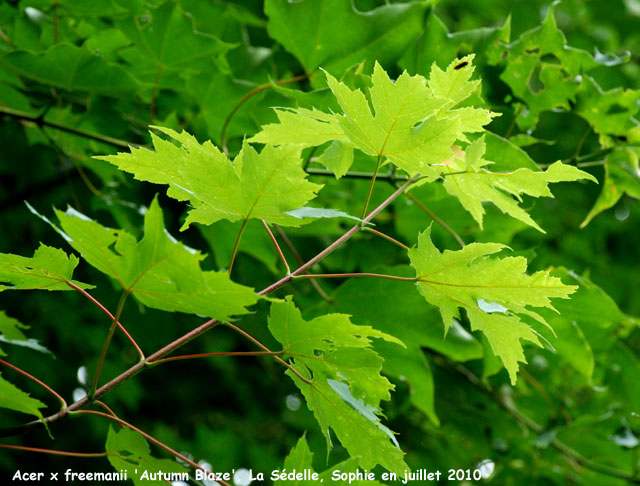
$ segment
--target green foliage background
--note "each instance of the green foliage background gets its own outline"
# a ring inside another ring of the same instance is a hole
[[[187,245],[208,254],[203,270],[225,269],[241,222],[219,221],[210,226],[196,224],[181,233],[186,206],[164,195],[165,187],[140,182],[94,156],[126,151],[127,143],[150,146],[149,124],[189,131],[201,142],[209,139],[233,154],[265,124],[278,121],[273,106],[338,111],[320,67],[353,88],[367,88],[375,60],[395,79],[403,70],[428,77],[433,61],[443,69],[455,58],[472,53],[481,88],[471,102],[501,114],[487,129],[510,142],[488,144],[494,171],[548,166],[559,159],[595,175],[600,184],[573,182],[553,185],[554,200],[525,198],[523,205],[546,235],[488,205],[483,228],[436,182],[411,192],[467,242],[500,242],[529,259],[530,272],[549,268],[567,284],[580,286],[570,300],[556,302],[559,313],[541,312],[558,336],[542,329],[545,348],[529,346],[515,387],[480,333],[471,333],[464,319],[443,338],[443,323],[437,309],[396,281],[359,279],[318,281],[332,300],[327,303],[306,279],[279,290],[278,297],[292,294],[306,321],[329,312],[351,313],[353,322],[393,335],[410,345],[406,351],[378,339],[374,348],[390,362],[383,370],[396,388],[382,410],[412,469],[472,469],[485,459],[496,463],[488,484],[578,484],[623,485],[639,478],[640,388],[639,276],[640,220],[640,126],[637,120],[640,100],[640,4],[635,0],[565,1],[553,7],[542,1],[500,1],[383,2],[375,0],[221,1],[26,0],[0,4],[0,139],[2,150],[0,201],[0,252],[31,256],[40,242],[70,251],[62,238],[23,204],[26,199],[42,215],[71,206],[109,227],[120,228],[140,239],[143,227],[142,211],[158,196],[168,231]],[[176,449],[223,471],[245,466],[262,472],[283,467],[285,457],[305,432],[319,472],[350,457],[336,439],[327,459],[325,439],[297,387],[270,356],[211,358],[163,365],[125,382],[104,398],[117,414]],[[24,334],[48,348],[56,357],[1,342],[12,363],[46,382],[70,401],[81,365],[93,371],[110,322],[77,292],[1,292],[0,309],[31,328]],[[405,251],[363,231],[313,269],[315,273],[376,272],[409,276]],[[96,417],[74,417],[51,425],[52,442],[44,428],[2,443],[80,452],[103,452],[110,424]],[[234,280],[259,290],[284,275],[283,266],[258,220],[248,222],[234,270]],[[122,319],[144,350],[155,350],[202,322],[197,316],[151,309],[131,300]],[[310,181],[326,185],[312,205],[360,215],[369,181],[320,175],[323,166],[312,162]],[[378,228],[412,246],[432,219],[408,198],[400,198],[375,221]],[[35,469],[109,470],[107,459],[80,459],[4,450],[0,455],[0,470]],[[351,227],[349,219],[323,219],[285,231],[306,262]],[[184,348],[185,353],[255,350],[244,338],[220,327]],[[96,286],[91,293],[109,309],[116,309],[120,292],[110,279],[83,262],[73,278]],[[262,301],[241,319],[241,327],[274,350],[279,346],[266,325],[270,306]],[[105,362],[103,377],[108,380],[136,362],[137,354],[118,334]],[[4,367],[1,376],[50,406],[46,414],[55,413],[56,402],[32,382]],[[460,249],[453,236],[434,222],[431,236],[438,249]],[[2,409],[0,428],[20,425],[26,416]],[[373,208],[394,190],[380,179],[373,194]],[[351,171],[373,170],[357,155]],[[277,84],[300,75],[298,82]],[[248,93],[254,94],[234,111]]]

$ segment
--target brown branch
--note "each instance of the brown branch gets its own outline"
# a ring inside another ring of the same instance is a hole
[[[296,260],[300,265],[304,265],[304,260],[299,253],[291,241],[283,230],[277,225],[275,225],[276,229],[281,237]],[[313,288],[317,291],[321,298],[327,302],[332,302],[333,299],[326,293],[315,279],[310,279],[309,281]],[[311,272],[307,269],[304,274],[308,274]],[[289,275],[291,272],[289,268],[288,273]]]
[[[406,250],[410,250],[410,248],[406,245],[386,234],[374,229],[370,227],[364,227],[363,230],[370,232],[385,239]]]
[[[292,366],[276,354],[278,353],[272,351],[258,340],[252,336],[247,332],[231,323],[225,322],[224,324],[242,335],[254,343],[266,352],[274,356],[274,358],[290,370],[297,376],[302,380],[308,384],[312,384],[311,380],[310,380],[302,375]]]
[[[67,286],[68,285],[79,292],[87,298],[105,313],[112,321],[116,319],[111,312],[107,309],[96,299],[84,289],[74,284],[70,281],[67,282]],[[142,361],[145,357],[143,352],[137,343],[121,323],[118,320],[117,324],[118,328],[122,331],[136,349]]]
[[[155,365],[168,362],[182,360],[211,357],[226,356],[247,356],[270,355],[275,355],[280,352],[268,351],[247,351],[245,352],[220,352],[204,353],[188,355],[182,355],[173,357],[165,358],[154,361],[151,365],[155,366]]]
[[[117,308],[115,316],[114,316],[102,349],[98,362],[88,393],[88,397],[93,400],[95,392],[97,388],[103,364],[114,333],[122,313],[126,301],[129,294],[129,290],[125,290],[122,294]]]
[[[427,214],[438,224],[456,239],[456,240],[461,247],[465,247],[465,244],[461,237],[444,221],[429,209],[418,199],[414,195],[410,193],[404,194],[417,205],[421,210]]]
[[[123,382],[131,378],[155,361],[159,360],[218,325],[221,322],[215,319],[210,319],[194,329],[166,345],[143,360],[135,364],[107,383],[97,389],[93,395],[93,401],[103,396]],[[324,250],[304,264],[291,274],[281,279],[261,291],[259,295],[266,295],[287,284],[294,275],[299,275],[332,252],[349,239],[362,228],[360,224],[357,224]],[[11,436],[21,434],[34,427],[55,422],[65,417],[71,412],[81,411],[85,407],[91,403],[90,397],[86,396],[62,410],[43,419],[30,422],[19,426],[0,430],[0,437]],[[363,225],[370,221],[396,199],[414,180],[413,178],[408,180],[375,209],[363,220]],[[283,359],[276,355],[277,359],[288,365]],[[271,351],[267,348],[260,343],[263,350]],[[95,414],[100,414],[100,412],[91,412]]]
[[[261,220],[262,223],[270,237],[285,267],[287,275],[291,273],[290,268],[286,259],[276,239],[268,225],[264,220]]]
[[[355,225],[348,231],[335,241],[331,245],[301,266],[291,274],[284,277],[278,281],[259,292],[259,295],[265,295],[270,293],[285,285],[291,281],[293,277],[302,274],[316,263],[323,259],[330,254],[359,231],[370,221],[376,216],[400,195],[405,191],[414,180],[414,177],[406,181],[406,182],[363,219],[361,223]]]

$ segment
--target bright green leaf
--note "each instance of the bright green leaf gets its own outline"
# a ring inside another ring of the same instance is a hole
[[[465,309],[473,330],[482,330],[487,337],[495,354],[501,358],[510,375],[511,382],[515,384],[519,361],[526,361],[519,341],[524,340],[539,344],[538,338],[532,329],[520,320],[521,315],[531,317],[548,326],[545,320],[528,307],[543,307],[553,309],[550,298],[566,298],[576,290],[575,286],[564,285],[560,279],[549,275],[549,271],[540,271],[530,275],[526,275],[527,261],[522,257],[492,258],[488,256],[504,250],[505,246],[497,243],[472,243],[457,251],[446,250],[442,253],[432,244],[429,229],[420,234],[418,246],[409,250],[409,257],[418,279],[418,290],[428,302],[439,307],[446,329],[450,327],[454,318],[459,317],[459,308]],[[498,304],[507,310],[503,313],[492,311],[486,308],[487,303]]]
[[[434,424],[439,424],[434,407],[434,386],[429,364],[425,357],[422,348],[428,348],[459,362],[482,358],[482,345],[455,320],[447,335],[443,335],[441,318],[435,309],[424,305],[424,299],[416,292],[407,292],[406,286],[410,284],[383,279],[349,279],[332,296],[333,302],[331,308],[351,315],[354,322],[371,326],[393,334],[407,344],[408,350],[380,341],[376,342],[375,348],[384,358],[383,371],[394,378],[406,380],[410,386],[411,402],[428,416]],[[410,277],[410,270],[402,266],[379,270],[384,273]],[[399,323],[412,323],[409,327]],[[401,306],[396,304],[402,302]]]
[[[275,124],[269,124],[263,127],[261,132],[248,140],[252,142],[265,143],[276,145],[300,145],[300,147],[306,147],[322,145],[326,142],[335,140],[345,145],[350,146],[336,117],[332,114],[328,114],[316,109],[298,108],[292,109],[276,109],[279,123]]]
[[[334,173],[337,179],[340,179],[349,169],[353,163],[354,157],[352,145],[335,139],[315,161],[323,165]]]
[[[544,232],[518,203],[521,199],[520,195],[524,194],[535,197],[553,197],[548,187],[548,183],[586,179],[598,182],[593,176],[572,166],[556,162],[545,171],[537,172],[524,168],[511,172],[491,172],[483,167],[492,163],[482,158],[485,152],[484,136],[474,142],[467,148],[463,161],[461,154],[449,160],[444,171],[444,187],[452,195],[458,198],[465,209],[469,211],[481,228],[485,212],[482,202],[492,202],[503,212],[539,230]]]
[[[92,288],[92,286],[71,280],[73,272],[80,260],[74,255],[68,256],[64,251],[41,244],[39,248],[34,252],[34,256],[30,258],[9,254],[0,254],[0,292],[8,289],[19,290],[74,290],[68,285],[69,281],[82,288]]]
[[[429,83],[423,76],[410,76],[405,72],[393,82],[382,67],[376,62],[368,95],[357,89],[353,90],[327,73],[328,83],[344,114],[326,114],[317,110],[299,109],[277,112],[281,123],[266,125],[261,132],[249,140],[279,145],[297,144],[303,147],[318,145],[333,140],[353,146],[366,154],[389,162],[412,175],[419,173],[434,180],[440,173],[435,167],[452,155],[451,146],[458,139],[466,141],[465,133],[480,132],[495,114],[487,110],[469,107],[454,108],[478,88],[478,81],[469,81],[474,69],[471,64],[473,55],[452,62],[444,72],[433,65]],[[338,167],[345,171],[346,164]]]
[[[184,227],[193,222],[211,224],[222,219],[233,221],[255,218],[286,226],[299,226],[299,220],[284,213],[300,207],[313,198],[321,186],[307,181],[302,167],[298,148],[293,146],[274,148],[268,145],[259,153],[247,143],[232,163],[210,141],[200,145],[195,138],[185,132],[180,133],[164,128],[157,128],[178,142],[180,146],[151,134],[156,151],[140,148],[132,148],[130,154],[121,153],[116,156],[99,157],[116,165],[123,171],[133,173],[136,179],[162,184],[169,184],[168,195],[176,199],[190,202],[194,209],[190,210]]]
[[[398,472],[405,470],[402,451],[398,447],[393,433],[380,422],[380,400],[389,400],[393,385],[384,377],[380,375],[383,360],[371,347],[371,337],[401,344],[396,338],[367,326],[357,326],[351,323],[348,316],[341,314],[330,314],[318,317],[309,322],[303,320],[299,311],[292,302],[272,303],[268,326],[272,334],[283,345],[283,354],[293,357],[292,364],[297,372],[306,378],[308,382],[289,370],[287,374],[292,378],[305,397],[309,408],[314,414],[330,446],[329,427],[333,430],[342,444],[353,457],[360,457],[361,467],[368,469],[378,464],[390,470]]]
[[[124,231],[105,227],[75,210],[56,211],[62,230],[69,239],[69,243],[91,265],[116,280],[123,289],[133,294],[137,300],[150,307],[168,311],[176,311],[202,315],[222,320],[234,315],[247,313],[245,307],[253,305],[258,299],[251,289],[232,282],[226,272],[202,271],[199,265],[204,256],[175,240],[165,229],[162,211],[156,199],[145,215],[144,236],[138,243],[132,235]]]

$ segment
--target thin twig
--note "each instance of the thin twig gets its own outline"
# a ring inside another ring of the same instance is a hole
[[[584,133],[580,139],[577,145],[573,155],[570,159],[577,161],[580,155],[580,152],[587,138],[591,132],[592,128],[590,124],[588,126]]]
[[[461,237],[445,222],[429,209],[417,198],[413,194],[409,193],[405,193],[406,197],[413,201],[421,210],[427,214],[438,224],[444,228],[447,232],[453,236],[461,247],[465,247],[465,244]]]
[[[239,327],[229,322],[225,322],[224,324],[241,334],[254,343],[259,347],[268,353],[272,354],[274,358],[286,367],[302,380],[308,384],[312,384],[312,381],[300,374],[296,369],[267,347],[258,340],[245,331]]]
[[[11,46],[14,49],[18,47],[13,43],[13,42],[6,34],[1,28],[0,30],[0,39],[1,39]]]
[[[92,302],[108,316],[113,321],[115,318],[111,312],[107,309],[96,299],[92,296],[84,289],[74,284],[70,281],[66,281],[67,285],[78,291]],[[139,355],[141,360],[145,360],[145,355],[138,344],[128,332],[122,324],[118,320],[117,324],[119,328],[125,335],[136,349]]]
[[[104,361],[114,333],[122,313],[126,301],[129,294],[129,290],[124,290],[119,301],[115,316],[114,316],[106,338],[104,342],[103,346],[88,394],[89,399],[93,400],[95,392],[97,388],[99,379]]]
[[[98,400],[95,400],[93,403],[105,409],[108,413],[114,417],[118,418],[117,414],[109,407],[102,401]]]
[[[263,225],[268,233],[285,267],[287,275],[291,273],[290,268],[286,259],[276,239],[268,225],[264,220],[261,220]]]
[[[101,387],[97,389],[94,395],[94,401],[106,394],[125,381],[136,375],[156,360],[160,359],[188,343],[220,324],[219,320],[211,319],[166,345],[143,360],[135,364]],[[34,427],[59,421],[70,413],[82,409],[91,403],[89,397],[85,396],[64,409],[41,420],[35,420],[19,426],[15,427],[0,429],[0,437],[6,437],[21,434]]]
[[[269,351],[245,351],[243,352],[222,352],[204,353],[188,355],[182,355],[173,357],[165,358],[154,361],[151,365],[154,366],[158,364],[174,361],[191,359],[212,357],[225,356],[247,356],[270,355],[275,355],[281,352]]]
[[[304,264],[304,260],[299,253],[291,241],[283,230],[276,224],[275,227],[279,234],[298,263],[298,264],[302,265]],[[332,302],[333,300],[322,288],[319,284],[315,279],[310,279],[309,281],[313,288],[317,291],[321,298],[327,302]],[[287,273],[289,274],[291,273],[290,268]],[[305,273],[311,273],[308,269]]]
[[[27,377],[28,378],[38,384],[49,392],[56,397],[61,404],[62,408],[63,409],[67,408],[67,404],[63,397],[50,387],[40,380],[27,372],[4,360],[0,359],[0,363]]]
[[[265,295],[270,293],[285,285],[291,281],[293,277],[302,274],[316,263],[323,259],[334,251],[355,234],[362,229],[363,226],[374,218],[410,186],[414,181],[414,177],[408,180],[362,220],[361,224],[357,224],[321,252],[301,266],[291,274],[284,277],[278,281],[260,291],[258,295]]]
[[[43,453],[55,455],[78,457],[104,457],[108,455],[108,452],[92,453],[87,453],[71,452],[31,447],[14,445],[4,444],[0,444],[0,448],[26,451]]]
[[[141,361],[132,366],[110,381],[96,390],[93,396],[93,400],[100,398],[125,381],[131,378],[155,361],[161,359],[220,324],[217,319],[211,319],[171,342]],[[72,412],[81,410],[92,402],[87,395],[64,409],[41,420],[36,420],[14,427],[0,429],[0,437],[12,436],[24,433],[31,428],[56,422],[62,419]],[[308,261],[291,274],[279,280],[261,291],[259,295],[267,295],[291,281],[293,275],[299,275],[332,252],[361,229],[361,225],[357,224],[324,250]],[[365,218],[365,223],[371,220],[384,209],[413,183],[414,177],[394,192]],[[281,359],[278,355],[276,359]]]
[[[370,227],[364,227],[363,229],[374,234],[383,238],[408,251],[410,248],[406,245],[399,241],[384,233],[374,229]]]
[[[312,147],[303,165],[303,170],[307,171],[308,168],[310,164],[313,160],[313,156],[318,149],[318,146],[313,146],[315,147]]]

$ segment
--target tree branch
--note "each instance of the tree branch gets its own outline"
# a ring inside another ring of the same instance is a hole
[[[364,227],[363,230],[370,232],[374,234],[391,242],[407,251],[411,249],[408,246],[386,234],[370,227]]]
[[[286,273],[290,275],[291,271],[287,261],[274,235],[267,223],[263,220],[261,220],[262,223],[270,237],[285,267]]]
[[[293,277],[304,273],[309,268],[330,254],[359,231],[361,230],[364,225],[370,221],[379,213],[384,209],[409,187],[415,178],[412,178],[407,181],[376,208],[363,219],[361,224],[357,224],[335,241],[331,245],[301,266],[291,274],[284,277],[278,281],[259,292],[259,295],[266,295],[285,285],[291,281]]]
[[[114,316],[111,324],[100,355],[94,376],[88,393],[88,397],[93,400],[98,383],[104,361],[114,333],[122,313],[126,301],[129,294],[129,290],[125,290],[122,294],[119,302],[115,316]]]
[[[64,409],[43,419],[30,422],[16,427],[0,429],[0,437],[18,435],[37,426],[53,423],[65,417],[71,412],[81,411],[87,405],[106,394],[123,382],[131,378],[155,361],[159,360],[218,325],[221,322],[215,319],[211,319],[173,341],[128,369],[101,387],[97,388],[91,399],[87,395]],[[302,274],[309,268],[324,258],[362,229],[361,224],[357,224],[324,250],[308,261],[291,274],[281,279],[258,293],[262,295],[267,295],[291,281],[293,276]],[[406,190],[414,180],[413,178],[408,180],[368,215],[364,219],[362,223],[364,224],[370,221]],[[276,359],[282,360],[287,366],[289,364],[277,355]],[[270,351],[270,350],[259,343],[263,350]]]
[[[299,253],[291,241],[281,227],[275,225],[277,231],[300,266],[304,264],[304,260]],[[313,288],[317,291],[321,298],[327,302],[332,302],[332,298],[326,293],[315,279],[310,279],[309,281]],[[290,268],[288,268],[287,274],[290,274],[291,272]],[[306,274],[310,273],[309,270],[305,271]]]
[[[423,204],[420,200],[410,193],[404,194],[412,201],[424,212],[428,215],[438,224],[450,234],[451,234],[461,247],[464,248],[465,244],[461,237],[457,233],[457,232],[450,227],[445,221],[440,218]]]
[[[84,289],[74,284],[70,280],[66,284],[79,292],[87,298],[105,313],[112,321],[116,319],[111,312],[107,309],[96,299]],[[143,352],[137,343],[124,327],[118,320],[117,324],[119,328],[125,335],[136,349],[139,355],[141,360],[144,360],[145,356]]]

